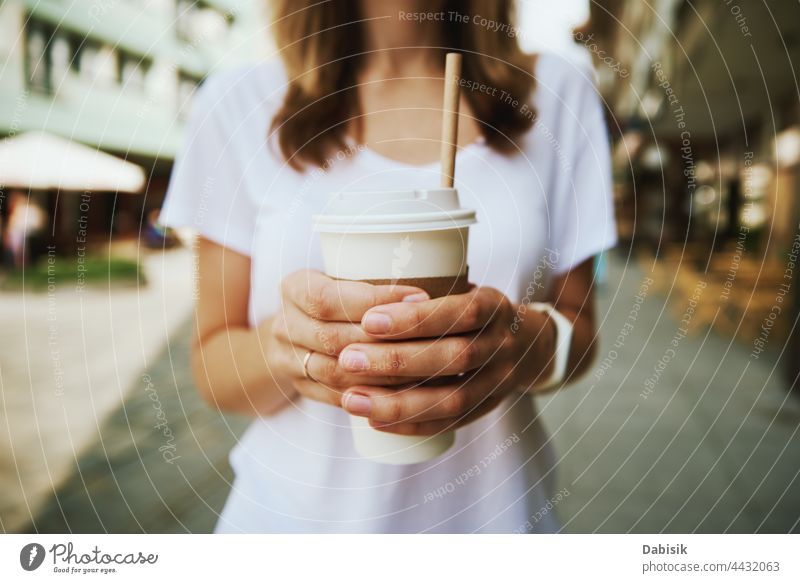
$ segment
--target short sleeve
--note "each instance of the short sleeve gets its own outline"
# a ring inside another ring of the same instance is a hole
[[[187,123],[181,148],[176,158],[165,200],[159,219],[161,224],[172,227],[189,227],[207,239],[245,255],[250,255],[256,222],[255,203],[248,198],[243,183],[242,163],[233,135],[233,123],[226,123],[223,101],[225,84],[213,76],[197,90]]]
[[[561,171],[556,186],[551,193],[550,204],[550,244],[557,256],[554,274],[563,274],[590,258],[616,245],[617,239],[614,211],[609,138],[604,116],[602,102],[593,82],[590,69],[576,67],[569,72],[574,78],[574,82],[567,85],[572,95],[563,96],[564,135],[563,142],[570,145],[568,163]]]

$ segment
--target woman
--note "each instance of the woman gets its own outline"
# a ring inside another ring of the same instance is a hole
[[[529,394],[574,380],[590,365],[594,342],[592,256],[614,244],[607,138],[600,103],[587,72],[553,56],[528,57],[519,50],[511,23],[511,1],[274,1],[279,61],[211,77],[199,91],[184,151],[179,157],[161,220],[198,229],[198,296],[192,366],[200,392],[215,408],[258,416],[230,455],[236,479],[217,526],[217,532],[537,532],[559,529],[551,513],[541,513],[552,496],[554,457]],[[432,300],[418,288],[335,281],[322,274],[319,242],[312,232],[311,216],[324,208],[328,194],[338,191],[437,187],[444,54],[455,49],[465,55],[456,182],[463,206],[477,209],[479,222],[470,234],[470,293]],[[353,447],[348,414],[365,417],[379,431],[426,436],[458,427],[455,446],[438,460],[407,466],[388,466],[359,458]],[[531,310],[531,300],[552,302],[556,310]]]

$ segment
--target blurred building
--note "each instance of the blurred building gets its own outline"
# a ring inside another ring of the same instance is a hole
[[[800,247],[800,5],[797,1],[747,2],[736,0],[655,0],[650,3],[594,0],[589,22],[574,34],[577,42],[586,46],[594,58],[614,140],[615,191],[621,238],[645,247],[665,266],[680,299],[692,295],[681,283],[707,279],[716,293],[705,294],[708,305],[700,306],[698,325],[708,324],[750,345],[756,358],[763,344],[779,349],[787,338],[791,341],[783,354],[793,383],[800,367],[800,344],[797,327],[800,269],[795,265]]]
[[[756,230],[767,228],[785,245],[790,241],[799,216],[797,191],[775,181],[775,172],[796,169],[799,160],[796,130],[799,120],[797,73],[800,61],[800,4],[784,0],[768,3],[666,0],[645,3],[605,0],[592,3],[591,23],[577,35],[594,55],[601,87],[621,149],[616,160],[618,173],[654,172],[659,181],[664,172],[670,199],[664,201],[666,208],[640,208],[637,216],[638,235],[683,241],[691,220],[690,239],[713,235],[717,246],[736,236],[741,225]],[[670,217],[667,234],[647,222],[664,212]],[[744,184],[743,170],[755,167],[747,172],[749,185]]]
[[[0,137],[12,137],[25,132],[41,130],[111,153],[142,166],[149,178],[144,195],[94,196],[88,223],[99,229],[135,230],[146,211],[161,204],[173,158],[178,147],[187,103],[199,83],[211,70],[260,56],[267,38],[256,10],[261,4],[242,0],[4,0],[0,6]],[[33,193],[55,215],[53,193]]]

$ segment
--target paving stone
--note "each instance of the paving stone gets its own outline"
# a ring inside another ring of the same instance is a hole
[[[676,331],[676,320],[664,306],[665,298],[651,293],[643,305],[635,325],[612,366],[599,380],[592,373],[572,387],[537,401],[559,455],[558,482],[572,493],[556,507],[567,532],[786,532],[797,529],[800,516],[800,405],[773,371],[774,358],[767,355],[753,362],[747,347],[704,330],[680,341],[677,358],[666,369],[652,392],[643,398],[644,385]],[[181,458],[174,466],[164,462],[159,450],[165,439],[156,429],[153,405],[141,383],[128,390],[126,401],[100,428],[102,439],[81,454],[76,471],[58,490],[27,530],[45,532],[210,532],[230,488],[232,476],[226,456],[248,422],[211,411],[195,394],[189,373],[188,356],[189,323],[176,332],[170,347],[147,370],[175,437],[175,447]],[[601,359],[624,324],[643,276],[636,266],[611,259],[608,283],[600,292]]]

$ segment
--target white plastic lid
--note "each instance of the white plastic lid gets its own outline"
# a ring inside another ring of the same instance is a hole
[[[315,231],[322,232],[340,233],[349,232],[402,232],[450,229],[466,227],[476,222],[474,210],[460,208],[457,189],[444,189],[418,190],[346,192],[337,193],[331,197],[324,214],[313,216]]]

